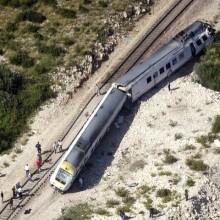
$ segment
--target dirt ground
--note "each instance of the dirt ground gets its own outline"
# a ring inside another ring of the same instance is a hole
[[[220,94],[207,89],[192,81],[192,67],[194,63],[191,63],[174,75],[171,85],[172,92],[167,91],[166,83],[162,85],[140,100],[129,113],[122,112],[124,122],[117,129],[114,125],[88,163],[94,165],[89,169],[83,171],[82,176],[85,181],[85,190],[81,191],[77,190],[77,182],[69,193],[62,195],[55,193],[49,184],[27,206],[33,210],[28,216],[21,214],[18,219],[53,219],[59,216],[62,208],[72,205],[85,202],[104,208],[106,201],[113,198],[120,200],[113,191],[119,187],[126,187],[135,198],[137,187],[146,184],[160,188],[170,188],[177,191],[182,199],[187,176],[193,177],[196,183],[190,190],[190,195],[195,195],[206,180],[202,174],[191,172],[185,164],[185,158],[200,152],[202,159],[210,166],[214,166],[220,158],[212,152],[214,147],[210,149],[201,149],[194,139],[209,132],[214,116],[220,113]],[[19,155],[14,148],[8,155],[2,155],[0,161],[1,168],[0,172],[7,175],[0,178],[1,189],[8,198],[11,194],[11,187],[18,181],[24,179],[24,164],[29,163],[33,168],[36,154],[35,143],[41,141],[43,149],[50,149],[53,142],[59,138],[76,112],[78,107],[85,96],[95,89],[94,84],[121,59],[138,39],[172,1],[168,0],[166,4],[162,1],[154,7],[153,15],[143,17],[137,24],[133,32],[122,40],[109,59],[78,92],[74,94],[73,99],[67,101],[60,96],[55,100],[48,102],[31,120],[31,131],[20,140],[16,147],[22,151]],[[164,34],[163,41],[157,43],[152,50],[157,48],[184,27],[198,19],[203,19],[213,22],[217,20],[217,16],[220,12],[219,0],[210,0],[208,8],[203,0],[197,2],[176,24],[169,32]],[[146,216],[147,212],[143,205],[144,198],[139,197],[134,205],[132,216],[136,219],[148,219]],[[170,149],[179,160],[173,165],[161,165],[164,154],[164,149]],[[177,185],[172,185],[169,181],[170,176],[161,176],[157,173],[163,170],[178,174],[181,178]],[[133,172],[131,167],[137,160],[144,161],[144,167]],[[95,216],[94,219],[118,219],[114,209],[109,209],[112,216],[108,217]],[[152,192],[153,207],[161,207],[161,202]],[[186,144],[193,144],[197,148],[193,151],[187,152],[183,150]],[[168,203],[162,210],[169,210],[172,204]],[[220,31],[220,24],[219,19],[216,28]],[[180,139],[175,138],[176,134],[182,135]],[[157,219],[167,219],[165,215]],[[9,165],[5,168],[6,161]],[[175,127],[169,124],[176,124]],[[144,214],[139,214],[142,210]]]

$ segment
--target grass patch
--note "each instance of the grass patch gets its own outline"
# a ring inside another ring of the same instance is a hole
[[[195,146],[191,144],[186,144],[188,145],[185,145],[184,149],[185,151],[190,150],[195,150],[197,148]]]
[[[87,203],[82,203],[75,206],[68,208],[63,211],[63,215],[56,220],[68,220],[66,219],[75,220],[87,220],[91,219],[92,215],[94,212],[92,207]]]
[[[208,165],[203,162],[202,160],[188,159],[186,161],[186,165],[189,166],[190,169],[196,171],[203,171],[207,170],[208,166]]]
[[[178,159],[174,156],[169,153],[168,152],[165,156],[165,159],[162,161],[166,164],[172,164],[178,161]]]
[[[171,201],[172,199],[172,191],[168,189],[164,188],[160,189],[159,189],[156,194],[156,196],[162,198],[163,203],[167,203]]]
[[[146,199],[143,203],[146,209],[148,209],[152,208],[152,205],[153,201],[149,196],[147,197],[146,198]]]
[[[168,171],[161,171],[160,173],[159,171],[159,176],[171,176],[172,174],[172,172]]]
[[[180,133],[176,133],[174,137],[175,140],[178,140],[183,138],[183,134]]]
[[[215,133],[215,134],[220,132],[220,115],[216,115],[218,116],[215,116],[214,122],[213,122],[211,131],[213,132],[211,133]]]
[[[191,187],[195,185],[195,181],[190,177],[189,176],[186,182],[186,186]]]
[[[129,191],[123,187],[119,187],[121,188],[116,189],[115,192],[117,196],[122,197],[128,197],[129,195]]]
[[[150,192],[154,190],[154,187],[150,186],[145,184],[146,185],[143,185],[137,188],[138,194],[141,195],[145,195],[145,194]]]
[[[219,147],[217,148],[214,149],[214,154],[220,154],[220,148]]]
[[[120,205],[120,202],[118,200],[112,199],[111,200],[107,200],[106,205],[108,208],[114,208],[119,205]]]
[[[174,185],[176,185],[181,181],[181,177],[177,174],[174,174],[173,178],[168,181],[170,182]]]
[[[99,208],[95,210],[95,213],[99,215],[106,216],[110,216],[110,212],[108,210],[101,208]]]
[[[134,162],[130,165],[130,166],[129,170],[133,172],[139,170],[139,169],[143,169],[145,165],[146,164],[144,160],[138,160]]]
[[[10,166],[10,164],[8,162],[4,161],[3,164],[4,167],[6,168]]]

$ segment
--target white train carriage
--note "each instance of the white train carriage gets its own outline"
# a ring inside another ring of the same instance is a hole
[[[195,56],[203,50],[206,45],[211,43],[214,39],[214,31],[209,24],[200,21],[196,21],[191,25],[181,32],[162,48],[158,50],[155,54],[145,61],[131,69],[128,73],[117,81],[114,86],[123,91],[127,92],[130,97],[132,102],[135,102],[138,98],[149,90],[164,79],[168,77],[187,62],[194,56]]]
[[[95,148],[99,143],[101,139],[105,134],[112,123],[115,119],[122,108],[127,98],[127,94],[113,87],[111,87],[106,94],[87,121],[77,136],[73,141],[68,150],[63,157],[52,175],[50,179],[50,184],[60,191],[63,192],[67,191],[71,186],[73,182],[91,155]]]

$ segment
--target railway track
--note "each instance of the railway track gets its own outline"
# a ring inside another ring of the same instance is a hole
[[[111,83],[131,69],[146,52],[150,49],[153,44],[172,24],[195,0],[176,0],[166,12],[165,12],[136,44],[133,48],[120,64],[104,79],[103,79],[101,88],[103,88],[107,83]],[[5,205],[3,207],[0,211],[0,220],[14,219],[25,206],[40,190],[48,180],[51,174],[53,169],[59,160],[65,152],[65,149],[62,153],[56,154],[52,151],[44,152],[44,161],[42,166],[42,170],[39,174],[36,169],[33,174],[33,181],[27,179],[22,185],[24,192],[24,196],[20,199],[16,198],[13,200],[14,204],[12,210],[10,206],[9,201],[5,201]],[[78,121],[81,116],[85,111],[90,102],[93,100],[96,94],[93,93],[83,102],[84,104],[80,109],[61,136],[61,139],[63,142],[71,130]]]

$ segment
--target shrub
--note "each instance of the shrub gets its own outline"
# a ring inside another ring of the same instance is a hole
[[[8,22],[6,26],[6,31],[11,32],[13,32],[17,30],[17,24],[16,23]]]
[[[76,11],[69,9],[63,8],[59,8],[58,10],[57,8],[57,13],[61,15],[62,17],[70,19],[75,18],[76,18]]]
[[[129,169],[131,171],[136,171],[140,169],[143,169],[145,165],[145,161],[143,160],[138,160],[133,163],[131,165]]]
[[[46,54],[50,54],[55,57],[57,57],[64,53],[65,53],[64,49],[60,47],[56,47],[55,45],[48,46],[42,45],[40,45],[38,49],[39,52],[42,53]]]
[[[113,208],[119,205],[121,203],[117,200],[111,199],[112,200],[108,200],[106,203],[106,206],[109,208]]]
[[[88,13],[89,11],[89,9],[87,7],[80,3],[78,9],[80,12],[84,13]]]
[[[193,150],[197,148],[195,146],[191,144],[187,144],[186,146],[185,144],[184,150]]]
[[[177,126],[178,123],[175,121],[170,120],[169,124],[172,128],[173,127]]]
[[[159,189],[156,194],[157,197],[161,197],[161,198],[169,196],[171,196],[172,192],[168,189],[164,188],[160,189]]]
[[[120,197],[127,197],[129,195],[129,191],[126,189],[122,187],[121,187],[116,190],[115,191],[116,195],[118,195]]]
[[[167,164],[172,164],[178,161],[178,159],[172,155],[170,154],[166,154],[165,159],[162,161]]]
[[[146,209],[148,209],[152,208],[152,206],[153,200],[149,197],[147,197],[145,201],[143,203]]]
[[[99,0],[98,2],[100,6],[104,8],[108,7],[108,1],[106,0]]]
[[[138,190],[137,188],[139,194],[145,194],[151,191],[152,189],[153,188],[147,185],[143,185],[139,187],[138,186]]]
[[[180,133],[176,133],[175,136],[175,140],[183,139],[181,138],[184,136]]]
[[[168,171],[161,171],[160,173],[159,171],[159,176],[171,176],[172,174],[172,172]]]
[[[188,159],[186,161],[186,165],[188,165],[190,169],[197,171],[205,171],[208,167],[209,166],[205,164],[202,160]]]
[[[10,164],[9,163],[5,161],[6,162],[3,162],[4,167],[9,167]]]
[[[39,31],[38,30],[41,28],[39,26],[31,24],[28,24],[27,29],[27,31],[31,33],[35,33]]]
[[[99,209],[95,210],[95,213],[99,215],[110,216],[109,210],[108,212],[107,210],[102,208],[97,208]]]
[[[215,154],[220,154],[220,148],[218,147],[219,148],[215,148],[214,151]]]
[[[45,21],[46,19],[46,17],[40,13],[32,10],[27,10],[29,11],[21,12],[21,13],[17,15],[16,21],[18,22],[23,21],[28,21],[36,23],[41,23]]]
[[[188,178],[186,182],[186,185],[189,187],[191,187],[195,185],[195,182],[192,178]]]
[[[65,220],[69,219],[74,220],[87,220],[91,219],[93,212],[92,206],[91,208],[88,203],[82,203],[77,205],[64,210],[63,213],[64,213],[63,216],[59,217],[58,220]]]
[[[213,124],[212,125],[212,132],[215,133],[219,133],[220,131],[220,115],[217,115],[214,120]]]
[[[202,146],[206,148],[211,147],[207,144],[208,140],[208,137],[204,135],[200,135],[202,136],[196,138],[196,141],[202,145]]]
[[[181,177],[177,174],[174,174],[173,178],[168,182],[170,182],[175,185],[176,185],[181,181]]]
[[[15,65],[21,66],[25,68],[28,68],[34,65],[34,59],[28,55],[26,51],[18,51],[18,52],[14,54],[9,58],[11,63]]]

